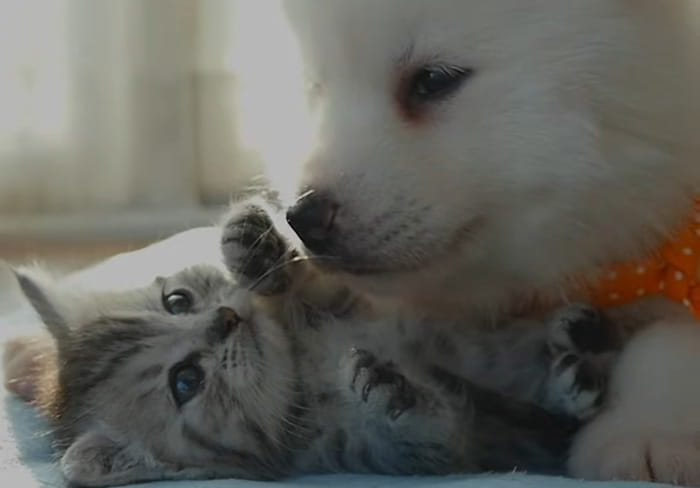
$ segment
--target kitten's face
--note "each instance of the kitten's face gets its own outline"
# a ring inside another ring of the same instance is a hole
[[[63,416],[59,423],[69,437],[69,447],[62,461],[64,472],[71,481],[94,486],[157,478],[228,476],[248,478],[273,478],[283,473],[285,461],[284,454],[298,419],[296,367],[292,357],[290,341],[283,328],[252,303],[250,293],[229,282],[222,273],[210,268],[194,267],[168,279],[158,279],[154,285],[140,293],[131,292],[128,299],[120,298],[120,309],[101,313],[96,322],[85,324],[58,342],[63,361],[59,375],[59,394]]]

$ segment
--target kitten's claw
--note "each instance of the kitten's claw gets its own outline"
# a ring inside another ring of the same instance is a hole
[[[417,404],[416,393],[412,386],[407,384],[403,376],[398,376],[398,384],[395,384],[396,389],[394,394],[390,397],[387,409],[388,414],[394,421],[406,411],[414,407]]]
[[[388,413],[389,416],[392,420],[396,420],[403,414],[405,410],[403,409],[396,408],[394,409],[390,409]]]
[[[362,393],[362,398],[363,402],[367,403],[369,396],[369,395],[371,391],[374,386],[372,382],[371,381],[367,383],[363,386]]]
[[[355,362],[350,388],[355,393],[358,383],[362,383],[360,397],[363,403],[368,403],[373,392],[377,391],[386,395],[386,413],[392,420],[396,420],[407,410],[413,407],[416,403],[416,392],[403,375],[397,371],[394,363],[390,362],[378,363],[374,355],[364,350],[352,349],[351,356]]]
[[[350,351],[350,355],[354,362],[354,370],[350,387],[353,392],[355,392],[356,383],[359,376],[363,374],[368,374],[368,368],[376,362],[375,356],[367,351],[362,349],[358,349],[353,347]],[[364,389],[369,385],[367,384],[363,388],[363,399],[365,402],[369,392],[365,395]]]

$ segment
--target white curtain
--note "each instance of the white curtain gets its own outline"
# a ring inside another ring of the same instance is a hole
[[[0,0],[0,220],[38,215],[83,215],[140,210],[177,211],[225,202],[232,191],[247,183],[259,170],[257,155],[239,142],[235,56],[235,4],[230,0]]]

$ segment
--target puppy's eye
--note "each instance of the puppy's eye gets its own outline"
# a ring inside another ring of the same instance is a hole
[[[190,364],[186,364],[177,367],[172,370],[170,376],[170,388],[174,399],[178,406],[182,406],[194,398],[202,389],[204,382],[204,371],[198,366]]]
[[[191,295],[184,290],[179,290],[163,296],[163,306],[167,312],[173,315],[180,315],[189,313],[192,309],[193,301]]]
[[[464,81],[472,75],[473,70],[456,66],[442,65],[436,66],[426,66],[421,68],[413,74],[408,83],[406,97],[408,103],[418,104],[442,101],[454,93],[460,88]]]

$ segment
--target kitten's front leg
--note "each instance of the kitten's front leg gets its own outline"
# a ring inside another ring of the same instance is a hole
[[[463,453],[477,466],[477,471],[511,471],[515,469],[545,473],[562,473],[566,455],[573,436],[581,423],[570,416],[553,413],[536,404],[523,401],[480,386],[473,382],[435,365],[429,369],[429,374],[436,387],[440,387],[455,408],[468,417],[470,429],[462,434],[470,439]]]
[[[389,474],[440,474],[463,471],[472,471],[476,468],[464,459],[465,444],[469,442],[468,417],[455,409],[424,385],[409,378],[393,362],[379,359],[370,352],[362,349],[352,349],[341,362],[341,391],[346,409],[347,437],[343,442],[342,451],[338,457],[349,470]]]
[[[398,369],[394,362],[388,361],[381,362],[370,352],[360,349],[352,349],[350,353],[352,363],[352,378],[350,382],[350,391],[366,405],[369,401],[373,392],[379,403],[375,408],[384,408],[387,416],[392,420],[396,420],[403,414],[416,406],[419,392],[406,378]]]
[[[292,260],[299,255],[276,227],[272,217],[272,210],[261,199],[241,202],[233,206],[225,219],[222,227],[221,244],[225,265],[240,284],[262,295],[275,295],[285,292],[290,288],[295,267]]]

